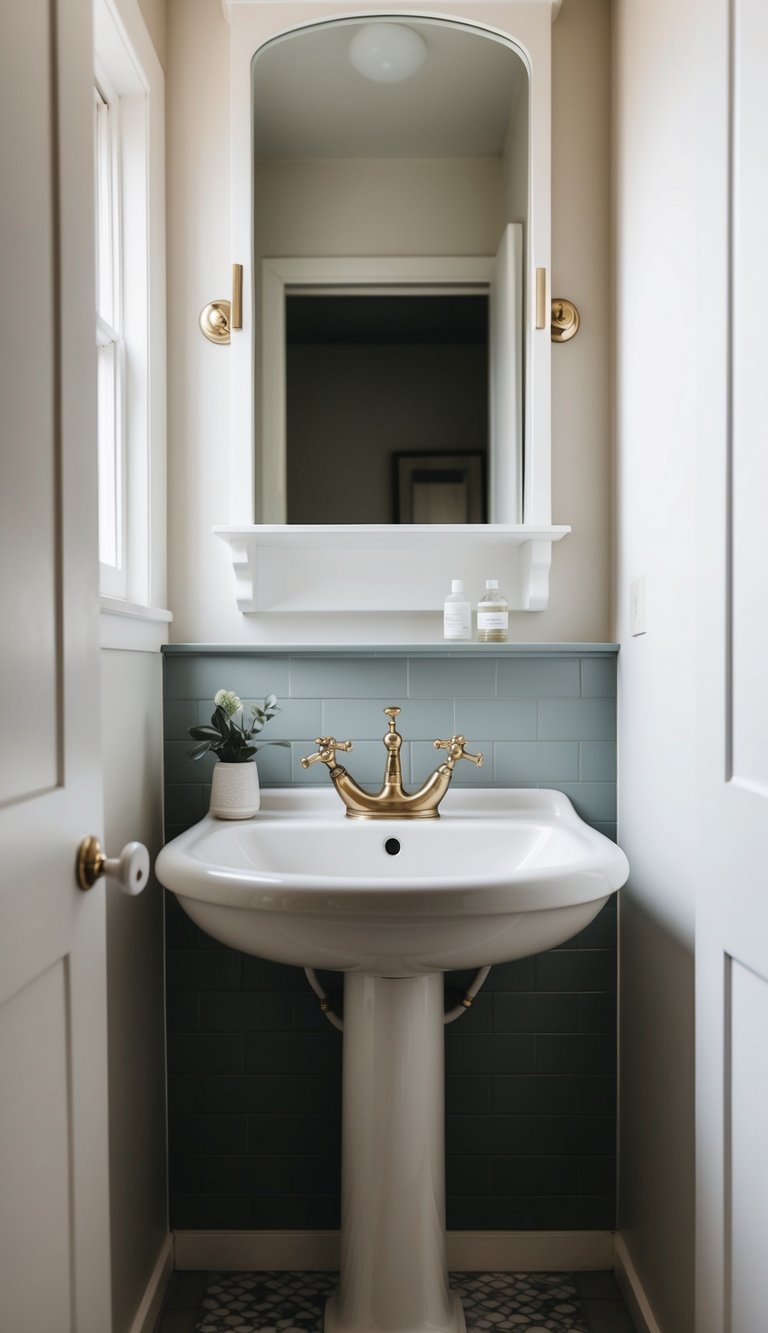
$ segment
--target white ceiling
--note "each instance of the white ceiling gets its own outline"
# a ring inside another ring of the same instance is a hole
[[[407,26],[420,32],[427,45],[427,57],[419,72],[401,83],[377,84],[356,73],[348,58],[349,41],[362,22],[339,22],[305,30],[272,43],[253,62],[254,153],[256,158],[421,157],[487,157],[501,154],[522,85],[528,78],[521,58],[506,44],[455,24],[407,18]]]

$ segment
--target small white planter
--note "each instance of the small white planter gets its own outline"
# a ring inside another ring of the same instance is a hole
[[[237,820],[251,818],[260,808],[260,791],[257,766],[255,760],[242,763],[231,763],[217,762],[213,770],[210,805],[210,811],[216,818]]]

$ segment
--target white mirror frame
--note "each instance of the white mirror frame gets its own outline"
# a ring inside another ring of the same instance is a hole
[[[405,555],[412,548],[432,549],[443,586],[446,557],[460,548],[466,570],[481,565],[489,542],[508,553],[513,567],[507,580],[518,609],[540,610],[547,606],[551,545],[570,530],[551,525],[551,349],[549,321],[551,226],[551,26],[562,0],[430,0],[409,6],[385,0],[373,7],[347,0],[263,0],[221,0],[230,25],[231,123],[231,211],[232,261],[243,263],[243,330],[233,332],[231,346],[230,522],[215,530],[231,546],[238,582],[238,605],[242,611],[357,608],[355,587],[338,586],[339,572],[349,564],[349,549],[378,564],[383,544]],[[376,533],[363,527],[305,529],[255,524],[256,461],[254,447],[255,394],[254,381],[257,315],[255,310],[251,122],[252,57],[270,41],[316,23],[388,15],[449,20],[503,39],[517,50],[529,72],[530,121],[528,227],[524,261],[525,319],[524,523],[520,524],[457,527],[432,534],[396,525]],[[282,582],[291,577],[291,551],[298,551],[296,588],[286,590],[287,604],[276,604],[266,590],[271,584],[262,557],[283,547]],[[535,329],[536,269],[546,270],[545,328]],[[431,580],[425,579],[423,592],[415,599],[426,607],[437,605]],[[385,603],[404,606],[405,590],[387,588]],[[366,600],[358,609],[385,609],[370,599],[370,584],[362,580]],[[307,579],[306,551],[310,547],[317,579]],[[404,560],[412,584],[413,561]],[[327,578],[320,569],[327,551]]]

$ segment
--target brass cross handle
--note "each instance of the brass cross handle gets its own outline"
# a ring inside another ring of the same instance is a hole
[[[315,739],[315,744],[319,747],[317,751],[306,757],[302,757],[300,761],[303,768],[307,769],[311,764],[320,761],[332,767],[335,762],[335,755],[337,750],[348,751],[353,748],[351,741],[338,742],[334,737],[323,737]]]
[[[483,764],[483,755],[479,753],[475,755],[465,751],[466,738],[462,735],[455,735],[448,740],[434,740],[434,748],[448,750],[448,763],[453,764],[459,760],[464,759],[471,761],[478,767]]]

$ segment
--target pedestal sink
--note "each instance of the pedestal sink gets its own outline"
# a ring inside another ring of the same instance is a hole
[[[295,789],[265,793],[260,813],[251,821],[225,824],[209,816],[162,849],[156,873],[200,927],[223,943],[273,961],[345,972],[343,1083],[342,1240],[340,1283],[325,1310],[325,1333],[464,1333],[464,1318],[458,1298],[449,1290],[446,1260],[443,1101],[443,972],[508,961],[555,947],[584,928],[629,875],[623,851],[580,820],[566,796],[547,790],[473,788],[448,791],[438,820],[349,821],[333,790]]]

